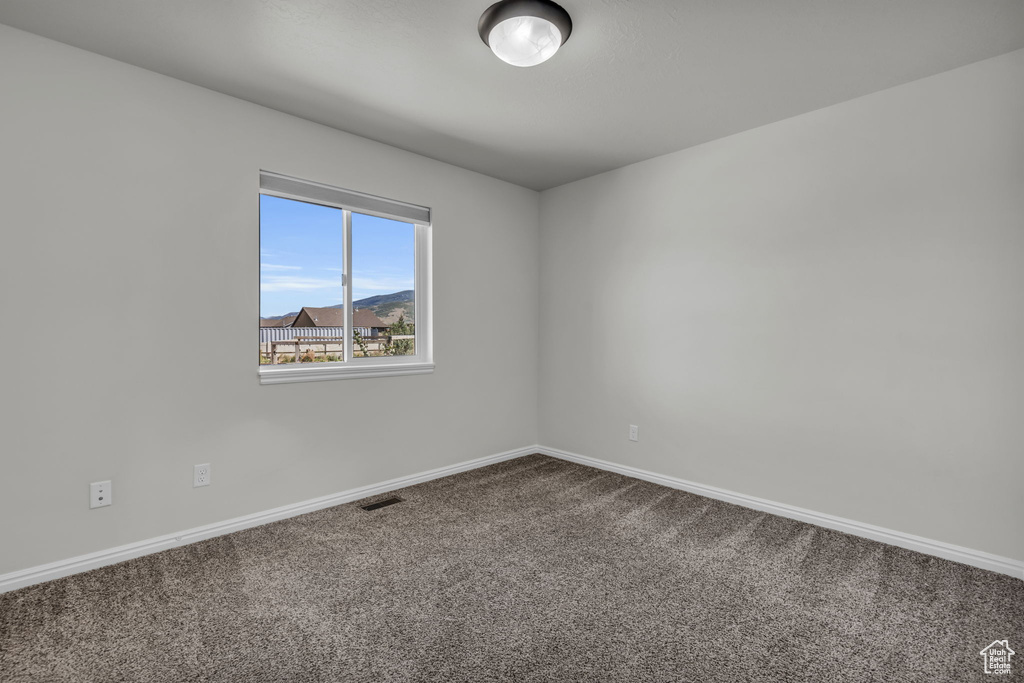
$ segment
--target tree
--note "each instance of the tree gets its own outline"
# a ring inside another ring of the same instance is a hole
[[[361,350],[362,356],[367,357],[371,355],[367,349],[365,341],[360,333],[358,329],[354,329],[353,332],[355,345]]]
[[[403,314],[396,322],[391,324],[388,329],[387,341],[383,347],[383,353],[390,356],[401,355],[412,355],[415,353],[414,346],[414,339],[393,339],[393,337],[399,336],[414,335],[414,324],[406,322]]]

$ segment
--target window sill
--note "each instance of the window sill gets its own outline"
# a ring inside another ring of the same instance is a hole
[[[372,364],[353,363],[343,364],[305,364],[298,366],[293,365],[261,366],[258,371],[261,384],[273,384],[381,377],[433,373],[434,363],[421,361]]]

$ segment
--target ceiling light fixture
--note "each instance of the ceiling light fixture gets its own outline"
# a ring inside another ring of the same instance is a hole
[[[500,59],[511,65],[521,67],[535,66],[549,59],[569,37],[572,29],[572,20],[564,8],[549,0],[502,0],[490,6],[482,15],[477,28],[482,39]]]

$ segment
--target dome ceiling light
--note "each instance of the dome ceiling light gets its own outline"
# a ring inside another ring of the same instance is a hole
[[[477,28],[482,39],[500,59],[511,65],[521,67],[535,66],[549,59],[569,37],[572,29],[571,17],[561,6],[549,0],[502,0],[490,6],[482,15]]]

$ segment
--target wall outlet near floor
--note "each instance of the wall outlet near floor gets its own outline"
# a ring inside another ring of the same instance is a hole
[[[629,425],[629,441],[639,441],[639,427],[636,425]]]
[[[210,464],[200,464],[194,466],[194,475],[193,486],[196,487],[208,486],[211,482],[211,468]]]
[[[95,508],[108,506],[112,504],[112,482],[109,480],[106,481],[96,482],[90,484],[90,508]]]

